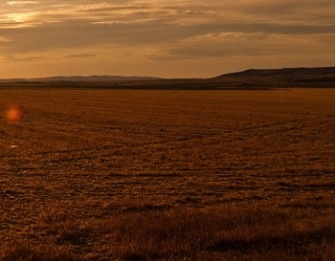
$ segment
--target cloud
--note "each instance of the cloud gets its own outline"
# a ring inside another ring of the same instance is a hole
[[[299,0],[237,0],[233,1],[223,0],[180,0],[160,1],[138,0],[116,0],[112,1],[80,0],[67,1],[63,0],[38,0],[34,1],[0,1],[0,51],[14,57],[35,57],[49,57],[54,61],[62,62],[71,60],[78,63],[78,58],[91,58],[84,61],[99,61],[103,55],[111,55],[111,61],[116,57],[127,56],[128,61],[136,64],[144,58],[149,62],[165,63],[185,61],[195,61],[242,56],[252,59],[275,56],[279,59],[289,53],[292,57],[305,55],[306,59],[316,52],[328,57],[334,57],[332,43],[335,39],[335,5],[333,0],[311,0],[303,2]],[[55,56],[56,52],[59,56],[57,60]]]
[[[9,39],[4,37],[0,37],[0,43],[8,43],[12,41],[10,40]]]
[[[9,56],[5,56],[1,58],[7,62],[12,63],[25,63],[30,62],[28,63],[34,62],[38,62],[42,61],[49,60],[49,58],[41,56],[19,56],[7,55]]]
[[[39,2],[37,1],[7,1],[6,4],[10,6],[20,6],[29,5],[36,4]]]
[[[87,58],[97,56],[94,54],[90,54],[86,53],[88,54],[82,53],[84,54],[78,54],[68,55],[64,57],[67,58]]]
[[[201,58],[215,58],[220,59],[230,57],[241,56],[258,58],[262,56],[279,56],[283,54],[292,56],[300,54],[318,52],[320,55],[325,53],[332,54],[335,50],[331,42],[335,40],[335,34],[314,35],[312,39],[310,35],[297,35],[293,42],[291,36],[280,34],[273,34],[269,35],[265,33],[220,33],[218,34],[212,34],[191,38],[183,41],[177,44],[173,47],[169,46],[161,47],[161,49],[154,49],[151,53],[149,50],[146,54],[149,59],[166,61],[181,60],[192,60]]]
[[[193,39],[206,39],[206,46],[216,46],[218,42],[226,47],[230,45],[228,41],[222,42],[222,38],[210,37],[206,37],[209,35],[234,35],[234,41],[238,41],[245,42],[245,35],[253,39],[249,41],[249,44],[259,44],[257,39],[261,36],[266,37],[261,39],[266,46],[266,41],[275,38],[269,36],[278,34],[286,35],[287,41],[296,41],[298,45],[301,38],[296,36],[301,35],[313,38],[325,34],[331,35],[335,34],[335,25],[278,24],[266,23],[230,23],[212,24],[182,25],[161,21],[130,22],[126,23],[118,22],[98,23],[85,20],[75,19],[70,19],[62,22],[44,24],[28,28],[18,28],[15,30],[4,31],[5,39],[12,42],[6,45],[7,50],[14,53],[22,53],[69,48],[89,47],[98,46],[129,46],[138,49],[145,46],[150,47],[154,45],[168,45],[172,48],[179,44],[181,48],[198,50],[199,57],[203,57],[203,52],[197,47],[199,43]],[[207,51],[202,48],[205,54],[212,51]],[[269,41],[267,45],[273,45]],[[213,51],[218,48],[212,48]]]

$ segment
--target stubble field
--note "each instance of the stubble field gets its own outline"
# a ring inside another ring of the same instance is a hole
[[[335,89],[280,89],[263,91],[164,91],[90,90],[0,90],[0,109],[3,114],[0,124],[0,260],[270,260],[332,260],[335,253]],[[4,113],[13,104],[20,105],[24,117],[18,122],[7,122]]]

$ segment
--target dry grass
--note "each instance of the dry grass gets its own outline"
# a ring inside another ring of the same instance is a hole
[[[24,109],[21,123],[0,121],[0,260],[270,260],[332,260],[335,253],[335,90],[294,89],[290,91],[224,91],[220,92],[192,91],[168,91],[6,90],[0,91],[0,110],[4,111],[11,104],[19,105]]]

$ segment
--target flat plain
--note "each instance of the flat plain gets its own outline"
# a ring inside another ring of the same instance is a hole
[[[335,90],[294,88],[251,91],[199,91],[117,90],[0,90],[0,110],[4,113],[12,105],[19,105],[22,111],[22,119],[18,122],[7,122],[4,115],[0,122],[0,260],[270,260],[333,260],[335,250]]]

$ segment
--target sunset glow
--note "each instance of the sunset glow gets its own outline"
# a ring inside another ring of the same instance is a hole
[[[265,68],[333,66],[335,58],[334,42],[335,38],[335,4],[333,0],[311,0],[307,1],[293,0],[239,0],[235,1],[221,0],[195,1],[183,0],[159,1],[137,0],[104,1],[84,0],[66,1],[37,0],[33,1],[0,1],[0,78],[33,77],[60,75],[92,75],[96,74],[176,77],[209,77],[228,72],[252,68]]]

